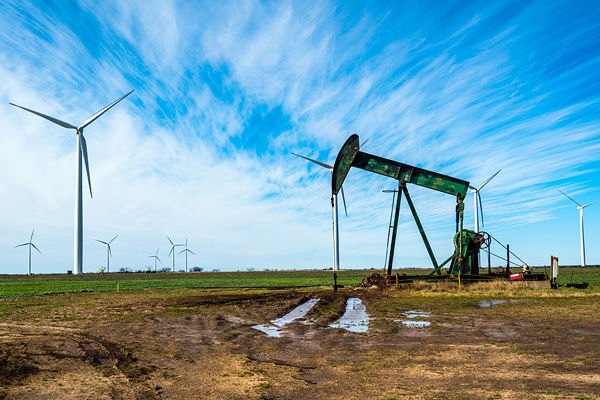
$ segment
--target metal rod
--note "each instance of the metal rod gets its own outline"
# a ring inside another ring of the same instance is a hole
[[[488,274],[491,274],[491,251],[490,253],[491,240],[490,243],[489,242],[487,250],[488,260]]]
[[[510,273],[510,255],[509,244],[507,244],[506,247],[507,253],[506,258],[507,264],[506,271],[506,275],[509,275]]]
[[[419,218],[417,212],[411,199],[408,190],[405,184],[402,188],[405,197],[418,228],[427,250],[435,270],[438,270],[438,265],[431,247]]]
[[[396,203],[395,213],[394,220],[390,250],[389,254],[390,252],[388,263],[388,271],[387,275],[391,277],[393,262],[396,238],[398,224],[401,199],[401,195],[400,191],[405,184],[405,182],[401,181],[399,183],[398,195]]]

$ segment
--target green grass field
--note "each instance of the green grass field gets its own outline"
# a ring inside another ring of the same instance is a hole
[[[116,291],[118,283],[120,290],[207,288],[272,288],[329,286],[333,284],[332,271],[272,271],[226,272],[174,273],[124,273],[72,275],[60,274],[38,275],[0,275],[0,298],[11,298],[64,293],[85,292]],[[561,268],[559,283],[564,284],[571,282],[588,282],[592,286],[587,290],[600,290],[600,267],[581,268],[577,267]],[[363,278],[375,271],[371,270],[346,270],[338,272],[338,285],[355,285],[360,283]],[[396,271],[407,275],[423,274],[431,271],[422,269],[403,269]]]

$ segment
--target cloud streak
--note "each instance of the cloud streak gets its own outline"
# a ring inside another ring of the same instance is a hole
[[[40,271],[63,271],[70,265],[72,248],[74,138],[44,121],[8,106],[9,100],[76,123],[131,87],[136,93],[93,124],[87,134],[95,199],[85,201],[85,271],[95,270],[103,261],[103,248],[93,245],[93,239],[120,233],[114,265],[139,266],[156,247],[166,248],[166,233],[181,241],[187,235],[199,255],[191,262],[218,267],[282,267],[329,266],[331,262],[331,219],[329,201],[329,174],[289,155],[292,150],[330,163],[350,132],[371,139],[365,151],[478,183],[500,168],[504,170],[482,192],[487,229],[522,249],[519,256],[534,263],[544,263],[550,252],[560,251],[567,263],[578,261],[577,235],[546,237],[549,224],[571,226],[571,211],[555,191],[559,187],[592,202],[598,195],[599,106],[597,73],[600,59],[591,49],[600,47],[600,33],[593,18],[597,11],[558,2],[550,11],[543,3],[490,5],[466,4],[462,8],[419,5],[381,7],[348,3],[235,2],[181,4],[176,2],[132,3],[84,1],[61,9],[10,2],[0,14],[0,116],[5,125],[0,152],[1,181],[7,189],[1,201],[0,217],[6,227],[0,238],[7,248],[35,225],[48,250],[39,261]],[[352,170],[345,185],[351,216],[341,218],[342,264],[348,266],[378,266],[383,260],[390,199],[379,190],[394,187],[394,181]],[[451,251],[454,199],[420,188],[409,188],[439,257]],[[403,209],[398,263],[427,266],[428,261],[410,217]],[[5,272],[22,272],[20,255],[13,250],[2,255]],[[466,198],[466,225],[472,225],[472,198]],[[588,243],[593,243],[600,231],[588,222]],[[593,261],[600,253],[589,247],[588,258]],[[586,218],[597,219],[592,207]]]

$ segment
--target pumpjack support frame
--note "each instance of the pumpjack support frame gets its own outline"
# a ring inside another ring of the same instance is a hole
[[[464,271],[465,267],[470,267],[470,263],[465,263],[466,248],[462,249],[469,241],[462,240],[465,232],[463,228],[464,206],[463,202],[469,187],[469,182],[453,177],[366,153],[360,151],[359,135],[353,134],[346,141],[338,154],[333,168],[332,179],[332,195],[337,195],[352,166],[357,168],[396,179],[399,183],[398,194],[394,216],[391,245],[387,268],[387,274],[391,277],[401,198],[403,194],[405,197],[434,267],[433,273],[440,274],[443,266],[451,261],[451,272],[460,274],[462,272],[471,273],[471,269]],[[407,182],[455,196],[457,201],[456,212],[456,236],[460,239],[455,241],[455,251],[453,255],[441,264],[437,262],[408,191]]]

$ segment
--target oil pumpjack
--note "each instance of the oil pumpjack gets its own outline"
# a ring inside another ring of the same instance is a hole
[[[332,176],[332,194],[336,196],[352,166],[353,167],[393,178],[398,180],[398,197],[395,209],[391,245],[387,268],[387,276],[391,277],[401,197],[405,197],[420,233],[434,268],[430,275],[436,274],[441,275],[442,268],[449,263],[448,273],[456,276],[464,274],[479,275],[479,250],[489,244],[489,236],[483,232],[477,233],[471,230],[463,229],[464,205],[463,201],[469,188],[469,182],[456,178],[366,153],[360,151],[359,136],[353,133],[346,141],[339,152],[334,165]],[[437,262],[408,191],[407,184],[414,184],[448,194],[456,197],[456,232],[453,240],[455,251],[450,257],[440,264]]]

